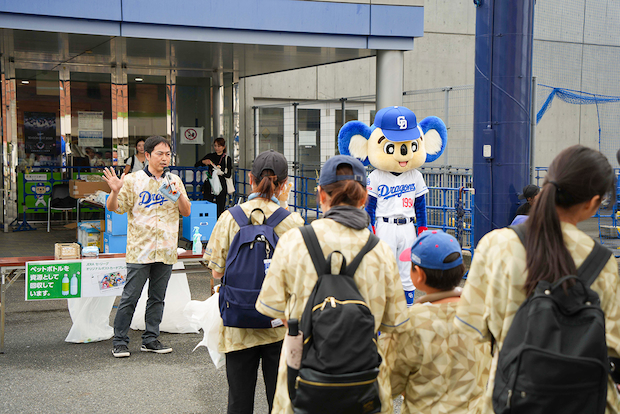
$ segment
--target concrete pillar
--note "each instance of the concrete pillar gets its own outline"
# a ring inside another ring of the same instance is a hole
[[[213,82],[212,86],[213,92],[212,97],[213,101],[212,105],[213,111],[213,138],[215,138],[223,136],[224,130],[223,131],[224,111],[224,76],[223,72],[219,70],[213,74]]]
[[[404,65],[404,51],[378,50],[376,58],[376,110],[389,106],[402,106]]]

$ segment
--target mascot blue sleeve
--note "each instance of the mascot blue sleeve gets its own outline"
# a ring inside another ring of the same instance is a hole
[[[427,219],[426,208],[425,195],[416,198],[415,201],[414,206],[416,214],[416,227],[427,227]]]
[[[376,219],[375,215],[377,202],[377,198],[369,194],[366,207],[366,211],[370,217],[370,225],[373,226],[375,225],[375,219]]]

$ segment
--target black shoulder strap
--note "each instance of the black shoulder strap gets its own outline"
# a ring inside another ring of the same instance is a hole
[[[526,246],[525,235],[525,222],[514,226],[510,226],[510,227],[518,236],[520,240],[524,247]]]
[[[594,247],[577,271],[577,276],[589,287],[594,281],[605,266],[612,253],[611,251],[603,246],[594,239]],[[525,222],[518,225],[509,227],[516,232],[523,245],[525,246]]]
[[[311,225],[307,225],[300,228],[301,233],[308,250],[318,276],[320,277],[324,270],[326,266],[326,261],[323,255],[319,242],[313,229]]]
[[[319,242],[311,225],[308,225],[300,228],[301,233],[314,265],[316,271],[319,276],[324,273],[330,273],[332,269],[327,269],[327,262],[324,257]],[[371,233],[367,242],[361,250],[341,274],[353,277],[365,254],[372,250],[379,243],[379,238]]]
[[[379,242],[379,238],[375,235],[370,233],[368,241],[362,249],[358,254],[346,268],[345,274],[349,275],[349,276],[353,277],[364,256],[376,246]]]
[[[594,241],[594,247],[577,271],[577,276],[589,287],[596,279],[607,263],[612,253],[609,249],[606,248],[596,241]]]

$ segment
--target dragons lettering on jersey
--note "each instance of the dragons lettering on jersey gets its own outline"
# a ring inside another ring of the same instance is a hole
[[[138,205],[142,206],[146,208],[156,205],[162,205],[167,200],[160,194],[152,194],[147,191],[143,191],[139,194],[140,200]]]
[[[377,191],[380,198],[388,199],[396,196],[400,198],[403,195],[410,192],[415,192],[416,188],[415,182],[410,184],[406,184],[393,186],[389,187],[389,186],[383,184],[378,186]]]

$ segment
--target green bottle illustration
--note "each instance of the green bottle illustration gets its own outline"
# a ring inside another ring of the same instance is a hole
[[[70,286],[70,294],[73,295],[73,296],[78,294],[78,280],[75,274],[72,275]]]
[[[62,280],[62,295],[65,296],[69,295],[69,281],[68,274],[65,274]]]

